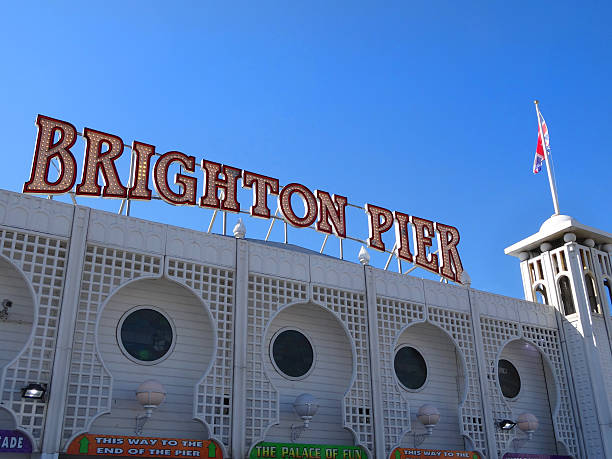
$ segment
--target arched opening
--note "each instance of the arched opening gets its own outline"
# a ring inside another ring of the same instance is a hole
[[[2,373],[2,369],[20,353],[28,341],[34,326],[35,312],[35,302],[30,289],[21,272],[7,260],[0,258],[0,376]]]
[[[10,412],[6,409],[0,407],[0,430],[12,430],[16,428],[16,424],[14,419]]]
[[[594,313],[601,314],[601,310],[598,297],[594,278],[591,274],[587,273],[585,276],[585,280],[587,291],[588,301],[591,312]]]
[[[604,287],[606,288],[608,295],[608,299],[609,313],[612,314],[612,284],[610,280],[610,279],[605,278],[607,279],[604,279]]]
[[[343,427],[344,415],[342,404],[345,395],[351,383],[354,366],[352,346],[345,328],[332,312],[316,304],[305,303],[288,306],[273,317],[266,331],[262,355],[265,372],[271,383],[278,392],[279,400],[279,422],[268,430],[265,436],[265,441],[287,443],[291,438],[291,426],[303,424],[293,408],[293,403],[300,394],[308,393],[315,397],[319,407],[308,428],[299,437],[298,443],[353,444],[354,440],[352,433]],[[259,403],[265,404],[270,403],[266,398],[275,394],[263,395]],[[363,416],[371,417],[369,408],[363,407]],[[262,419],[261,422],[272,423],[273,419]]]
[[[106,367],[113,377],[112,392],[112,403],[110,412],[95,419],[90,428],[89,433],[116,434],[134,433],[135,417],[144,411],[135,396],[135,390],[143,382],[150,379],[159,381],[167,391],[166,398],[143,428],[143,435],[150,436],[207,439],[210,434],[201,422],[193,420],[194,406],[194,391],[214,357],[215,333],[210,316],[201,300],[188,288],[170,280],[162,278],[136,280],[125,285],[110,297],[100,314],[97,331],[97,348]],[[229,394],[219,393],[227,402],[227,411],[231,408]]]
[[[570,315],[576,313],[575,305],[573,299],[573,295],[570,282],[568,276],[561,276],[558,280],[558,284],[561,296],[561,301],[563,309],[563,313],[566,315]]]
[[[497,383],[499,391],[505,402],[510,408],[512,412],[511,419],[517,419],[520,414],[527,412],[535,415],[540,425],[526,446],[530,453],[541,454],[558,454],[556,438],[554,432],[552,414],[558,401],[556,395],[554,373],[548,362],[544,358],[536,346],[524,340],[515,340],[508,343],[501,352],[498,362],[498,378]]]
[[[406,382],[395,364],[393,368],[396,384],[402,396],[409,401],[412,432],[404,435],[399,445],[404,448],[414,448],[413,434],[423,434],[423,427],[416,418],[416,414],[421,405],[432,404],[440,411],[440,419],[434,431],[433,437],[426,440],[421,447],[451,450],[464,450],[468,447],[460,429],[459,407],[465,393],[465,370],[462,358],[454,342],[442,329],[430,323],[418,323],[406,328],[399,336],[395,347],[393,365],[406,349],[413,349],[408,356],[408,364],[404,369],[411,372],[411,378]]]
[[[538,303],[545,304],[549,304],[548,299],[548,298],[545,286],[543,284],[539,284],[535,289],[535,298]]]

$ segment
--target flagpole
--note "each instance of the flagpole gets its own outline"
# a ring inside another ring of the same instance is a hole
[[[556,186],[552,177],[551,169],[551,165],[549,163],[548,152],[545,141],[542,128],[541,122],[541,118],[539,110],[539,103],[537,99],[534,102],[536,109],[538,121],[539,132],[539,136],[541,140],[542,146],[544,152],[547,172],[555,213],[554,215],[560,215]]]

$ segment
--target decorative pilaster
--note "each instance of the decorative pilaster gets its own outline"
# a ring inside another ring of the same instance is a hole
[[[62,306],[60,311],[57,337],[57,344],[53,363],[48,408],[48,412],[53,414],[64,413],[67,393],[75,322],[79,300],[81,277],[86,246],[86,239],[89,222],[90,209],[75,205],[69,248],[65,283],[62,298]],[[49,455],[56,457],[60,450],[62,430],[62,424],[56,415],[46,416],[41,457],[45,457]]]
[[[375,444],[374,447],[374,457],[385,458],[384,425],[382,392],[378,389],[383,387],[381,381],[379,340],[378,331],[376,281],[372,267],[368,266],[364,266],[364,271],[366,290],[366,304],[368,321],[370,360],[371,386],[372,390],[371,392],[373,411],[373,420]]]
[[[246,431],[244,419],[247,415],[246,402],[247,332],[248,272],[249,266],[248,242],[236,235],[236,261],[234,335],[233,397],[232,414],[232,442],[231,451],[234,459],[246,458],[247,454],[244,440],[246,435]]]
[[[486,357],[483,345],[483,339],[480,321],[480,309],[477,304],[472,300],[471,288],[467,288],[470,310],[471,323],[474,339],[474,347],[476,356],[479,384],[479,392],[482,405],[482,411],[485,428],[487,448],[486,448],[489,453],[488,459],[497,459],[497,452],[495,436],[495,421],[485,385],[487,381]]]

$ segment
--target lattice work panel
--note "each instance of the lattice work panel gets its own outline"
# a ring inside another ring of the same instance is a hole
[[[88,244],[86,250],[83,267],[70,368],[69,382],[62,437],[67,441],[73,434],[85,430],[90,420],[103,411],[110,410],[112,377],[103,366],[96,350],[95,328],[102,304],[117,287],[129,280],[144,277],[159,277],[161,273],[161,260],[159,256],[130,252],[118,249]]]
[[[590,249],[593,253],[596,264],[599,268],[599,270],[604,277],[612,278],[612,270],[611,257],[608,253],[594,249]]]
[[[266,376],[261,358],[265,335],[265,329],[272,315],[283,305],[300,301],[304,302],[308,301],[308,289],[305,283],[267,277],[260,275],[249,275],[248,290],[248,304],[247,361],[246,406],[247,410],[245,422],[246,426],[246,448],[257,442],[262,440],[268,427],[278,421],[279,415],[279,395]]]
[[[519,338],[520,334],[519,324],[511,321],[501,320],[484,317],[480,318],[487,372],[487,391],[491,405],[494,419],[512,419],[512,413],[510,407],[506,404],[498,387],[498,381],[497,356],[505,344],[509,341]],[[513,436],[512,432],[499,429],[495,429],[496,446],[500,457],[505,447]]]
[[[569,274],[567,256],[566,252],[565,247],[561,247],[550,251],[551,261],[552,259],[553,272],[556,277],[559,274]]]
[[[226,269],[173,259],[169,259],[167,263],[167,273],[168,277],[175,279],[197,291],[203,300],[209,307],[217,328],[215,360],[211,368],[197,388],[197,399],[196,414],[203,417],[210,427],[212,435],[220,439],[229,449],[231,438],[231,430],[233,359],[234,285],[234,272]]]
[[[5,256],[22,269],[35,291],[38,308],[33,339],[15,361],[6,368],[1,399],[5,406],[15,414],[18,427],[29,431],[38,442],[41,438],[46,408],[46,403],[21,398],[21,388],[26,386],[28,382],[50,383],[51,369],[55,350],[57,330],[67,259],[68,241],[30,233],[10,231],[2,229],[0,233],[0,249]]]
[[[584,338],[577,328],[578,324],[578,319],[576,318],[571,322],[564,320],[563,325],[569,357],[571,361],[572,378],[576,389],[575,393],[583,427],[582,432],[585,444],[585,449],[594,457],[604,457],[601,439],[597,423],[597,411],[591,387],[591,383],[584,346]]]
[[[399,443],[404,433],[410,430],[411,426],[410,417],[410,407],[408,402],[402,395],[394,379],[394,343],[400,330],[413,322],[423,322],[425,318],[424,306],[383,297],[377,297],[377,314],[379,347],[384,418],[385,436],[385,447],[386,455],[389,456],[393,447]]]
[[[565,368],[561,353],[561,347],[557,330],[527,325],[522,325],[522,329],[524,338],[530,341],[542,351],[548,358],[552,366],[552,370],[556,379],[560,396],[558,413],[555,417],[554,422],[557,439],[564,442],[570,453],[577,457],[578,453],[578,442],[575,432],[575,422],[571,404],[570,394],[567,388]]]
[[[434,307],[428,307],[428,320],[432,323],[438,325],[449,333],[462,353],[465,360],[465,373],[467,381],[466,398],[461,408],[461,413],[463,434],[469,437],[476,448],[481,451],[486,451],[487,447],[482,404],[480,396],[480,387],[478,371],[478,366],[475,348],[473,331],[471,325],[470,314],[446,310]]]
[[[364,294],[325,287],[313,285],[313,300],[325,306],[334,313],[347,327],[354,343],[356,352],[356,377],[351,387],[344,398],[344,407],[345,415],[344,426],[349,427],[357,434],[360,445],[367,447],[371,452],[373,448],[373,436],[370,377],[369,349],[367,324],[368,320]]]

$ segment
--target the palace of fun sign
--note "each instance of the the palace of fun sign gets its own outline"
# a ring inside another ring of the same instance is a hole
[[[197,165],[195,157],[176,151],[156,154],[155,146],[134,140],[131,147],[135,158],[130,177],[120,177],[115,164],[124,151],[125,143],[117,136],[85,127],[82,134],[86,142],[82,171],[74,193],[78,196],[114,198],[146,201],[152,198],[151,184],[161,199],[173,205],[186,205],[237,213],[242,209],[237,197],[238,185],[252,190],[253,197],[250,209],[250,216],[271,219],[269,196],[276,196],[278,209],[284,220],[297,228],[313,226],[320,233],[333,234],[340,238],[346,238],[346,197],[320,190],[313,191],[298,183],[291,183],[281,188],[277,179],[204,159]],[[386,251],[382,235],[393,229],[395,233],[395,254],[399,259],[412,263],[455,282],[460,282],[463,269],[458,251],[459,233],[455,227],[366,203],[364,207],[368,218],[369,234],[367,245],[375,250]],[[71,192],[77,180],[77,162],[72,150],[77,138],[77,131],[73,124],[39,114],[36,121],[38,132],[30,178],[23,186],[23,193],[54,195]],[[297,213],[291,204],[294,195],[302,199],[305,211]],[[59,162],[59,175],[51,182],[49,174],[52,160]],[[169,168],[173,165],[181,165],[181,171],[170,178]],[[438,253],[430,253],[433,242],[437,238]],[[198,194],[201,179],[203,192]],[[101,173],[104,185],[98,182]]]
[[[363,448],[359,446],[335,445],[309,444],[261,442],[253,447],[249,455],[249,459],[273,458],[280,459],[367,459],[367,455]]]

